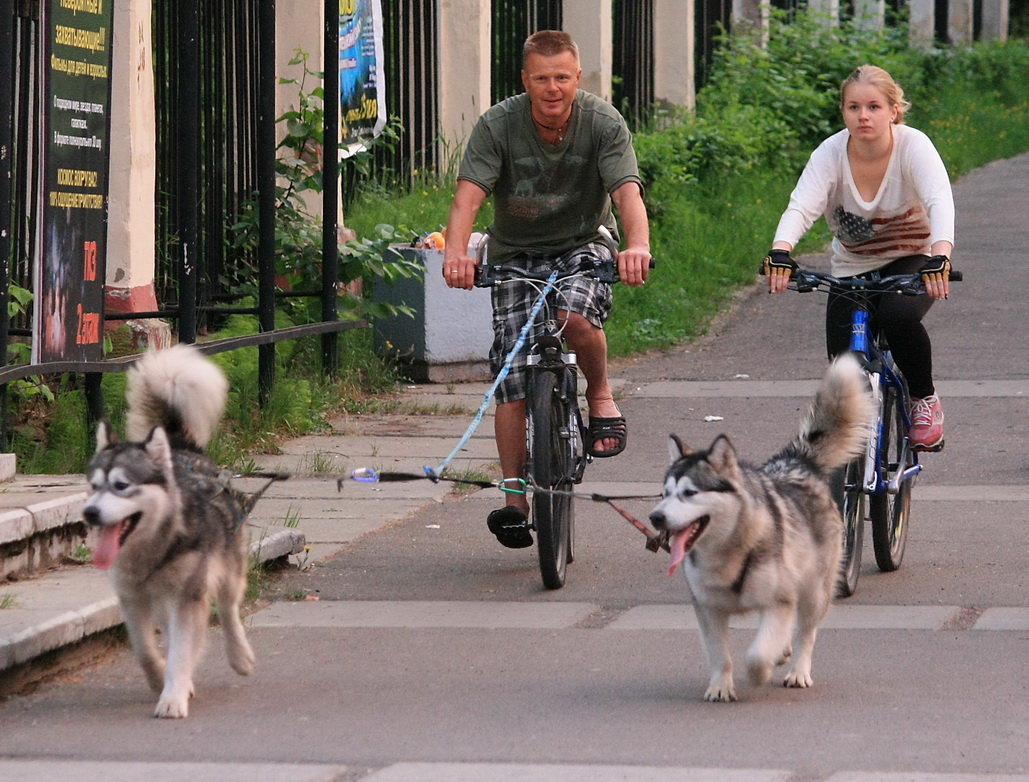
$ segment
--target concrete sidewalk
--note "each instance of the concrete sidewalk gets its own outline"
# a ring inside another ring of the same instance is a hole
[[[271,484],[250,516],[252,553],[262,562],[286,557],[299,568],[332,556],[343,546],[370,531],[402,519],[454,491],[454,483],[419,480],[408,482],[368,483],[346,480],[337,488],[337,478],[364,466],[380,471],[421,473],[425,466],[436,467],[457,444],[488,389],[488,384],[430,385],[405,387],[397,414],[353,416],[337,420],[330,432],[302,437],[284,443],[280,454],[257,458],[258,469],[295,473],[298,477]],[[5,558],[14,561],[32,559],[43,574],[18,580],[0,580],[0,674],[122,623],[120,610],[106,574],[92,565],[84,547],[74,559],[60,553],[48,558],[23,543],[34,535],[53,533],[67,537],[80,534],[81,507],[88,494],[86,480],[80,475],[35,476],[17,475],[0,485],[0,546],[6,547]],[[495,456],[492,420],[484,420],[468,444],[451,463],[448,475],[488,471]],[[258,490],[266,481],[248,477],[233,484],[244,491]],[[92,549],[93,536],[89,533],[80,545]]]

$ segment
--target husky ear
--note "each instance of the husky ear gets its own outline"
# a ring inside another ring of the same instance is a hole
[[[144,444],[144,448],[147,454],[154,463],[160,466],[170,469],[172,461],[171,447],[165,430],[161,427],[155,427],[151,432]]]
[[[99,452],[105,449],[108,445],[112,445],[119,442],[119,438],[107,420],[103,418],[98,425],[96,433],[96,447],[95,452]]]
[[[691,449],[683,444],[677,435],[671,434],[668,442],[670,461],[673,464],[684,456],[691,453]]]
[[[707,460],[718,472],[728,474],[734,474],[738,472],[738,463],[735,449],[728,437],[723,434],[717,437],[713,442],[708,453]]]

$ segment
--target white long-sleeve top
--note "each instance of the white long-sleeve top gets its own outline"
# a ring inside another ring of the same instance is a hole
[[[918,254],[930,255],[930,246],[937,241],[954,241],[954,206],[949,178],[941,157],[929,138],[917,129],[900,124],[891,126],[894,136],[893,151],[883,180],[872,201],[864,201],[854,182],[847,153],[849,131],[845,129],[826,139],[811,155],[778,225],[774,239],[795,246],[819,216],[824,215],[833,234],[831,273],[839,277],[858,275],[877,269],[898,258]]]

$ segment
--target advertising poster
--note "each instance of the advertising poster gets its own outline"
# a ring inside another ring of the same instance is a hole
[[[41,50],[41,198],[35,275],[33,363],[101,360],[108,189],[112,0],[46,0],[40,4],[43,39]]]
[[[341,157],[348,157],[363,148],[363,142],[378,135],[386,124],[385,88],[380,66],[383,61],[382,17],[380,0],[340,0],[339,34],[340,106],[341,133],[340,146]]]

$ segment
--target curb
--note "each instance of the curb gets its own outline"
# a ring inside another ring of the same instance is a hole
[[[120,625],[123,621],[117,597],[113,594],[105,598],[91,602],[81,608],[62,611],[55,615],[48,616],[8,635],[0,637],[0,673],[33,660],[48,652],[75,644],[90,636]],[[306,544],[306,535],[295,528],[277,531],[250,545],[250,555],[262,563],[302,552]],[[97,571],[71,571],[77,573],[74,580],[82,582],[64,588],[78,592],[93,590],[110,592],[112,588],[104,575]],[[22,583],[31,585],[45,580],[46,576]],[[47,614],[46,609],[33,609],[31,613]],[[48,505],[57,504],[60,500],[53,500],[43,504]],[[19,582],[13,582],[15,592]]]

